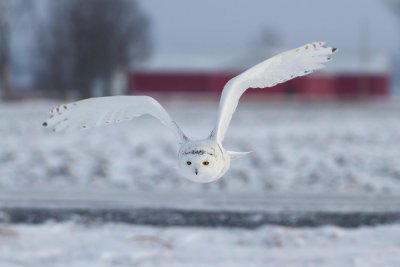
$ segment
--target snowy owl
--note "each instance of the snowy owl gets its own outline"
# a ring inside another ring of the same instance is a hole
[[[215,127],[207,138],[200,140],[192,140],[187,137],[167,112],[154,98],[147,96],[116,96],[92,98],[61,105],[51,110],[49,118],[43,123],[43,127],[50,127],[53,131],[80,130],[128,121],[140,116],[147,114],[159,119],[162,123],[175,133],[179,141],[178,168],[181,175],[194,182],[205,183],[216,181],[226,173],[230,166],[231,160],[245,155],[250,152],[235,152],[226,150],[222,144],[233,114],[238,104],[239,98],[249,88],[263,88],[270,87],[297,77],[306,75],[324,67],[324,63],[328,62],[336,51],[336,48],[328,47],[322,42],[315,42],[277,55],[254,66],[228,81],[223,89],[219,105],[218,115]]]

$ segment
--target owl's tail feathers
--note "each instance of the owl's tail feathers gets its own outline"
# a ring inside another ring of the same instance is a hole
[[[245,156],[253,152],[253,151],[246,152],[242,152],[228,151],[228,153],[230,156],[231,160],[234,160]]]

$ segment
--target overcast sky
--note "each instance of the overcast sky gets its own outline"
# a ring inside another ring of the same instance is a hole
[[[213,52],[228,51],[233,52],[246,49],[257,39],[262,29],[266,27],[276,29],[280,33],[284,47],[294,47],[312,41],[322,40],[340,48],[342,52],[355,53],[360,43],[360,24],[368,25],[369,33],[368,44],[374,50],[395,53],[400,46],[400,25],[390,10],[385,4],[385,0],[283,0],[276,1],[256,0],[138,0],[143,9],[149,16],[152,22],[152,34],[154,42],[155,51],[163,53],[184,51],[189,52]]]

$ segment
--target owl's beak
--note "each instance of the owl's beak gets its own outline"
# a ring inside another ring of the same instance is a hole
[[[195,172],[196,176],[198,173],[198,169],[196,167]]]

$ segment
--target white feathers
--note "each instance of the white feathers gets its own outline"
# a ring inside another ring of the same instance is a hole
[[[159,119],[162,123],[173,131],[178,137],[181,143],[187,139],[179,127],[161,105],[153,98],[146,96],[113,96],[111,97],[105,97],[91,98],[67,104],[64,104],[54,108],[50,112],[50,116],[48,120],[43,123],[43,126],[50,127],[55,131],[80,130],[128,121],[140,116],[147,114]]]
[[[323,42],[315,42],[303,46],[277,55],[256,65],[230,80],[225,86],[223,90],[219,105],[219,112],[217,124],[211,136],[221,143],[222,143],[233,114],[238,104],[239,99],[244,92],[249,88],[260,88],[271,87],[275,85],[297,77],[306,75],[311,73],[315,70],[320,69],[325,67],[324,63],[328,62],[331,58],[331,55],[336,52],[336,48],[327,47]]]
[[[258,88],[271,87],[275,85],[300,76],[306,75],[318,69],[325,67],[324,63],[330,60],[336,49],[325,46],[323,42],[316,42],[282,53],[255,66],[232,79],[226,84],[223,90],[219,105],[219,112],[217,124],[208,139],[196,141],[189,140],[175,122],[160,104],[153,98],[146,96],[119,96],[92,98],[58,106],[50,111],[50,118],[42,124],[46,127],[49,127],[55,131],[80,130],[128,121],[140,116],[147,114],[158,119],[176,134],[181,144],[180,151],[178,157],[180,172],[187,178],[193,181],[205,183],[214,181],[222,177],[229,168],[231,160],[245,155],[250,152],[236,152],[228,151],[221,145],[240,97],[249,88]]]

